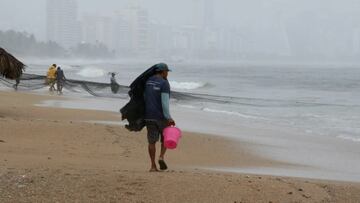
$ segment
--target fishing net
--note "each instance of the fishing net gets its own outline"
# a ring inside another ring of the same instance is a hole
[[[64,88],[71,92],[78,93],[82,93],[86,92],[92,95],[97,97],[120,98],[128,98],[129,87],[127,86],[116,84],[104,83],[82,80],[67,79],[64,83]],[[46,80],[46,76],[33,74],[27,74],[23,73],[21,77],[18,85],[18,89],[21,90],[29,91],[48,88],[49,86]],[[223,103],[225,98],[220,96],[209,95],[205,94],[187,93],[184,92],[172,91],[170,96],[174,99],[184,101],[189,101],[193,100],[200,101],[208,101],[219,102]],[[0,77],[0,83],[6,87],[13,88],[16,82],[2,77]],[[226,98],[231,99],[231,97]]]
[[[312,106],[321,104],[308,103],[296,101],[288,101],[273,99],[248,98],[244,97],[233,97],[229,96],[205,94],[175,91],[171,91],[171,98],[181,102],[197,102],[195,103],[207,102],[221,104],[227,104],[241,106],[267,107],[272,106],[287,106],[308,105]],[[124,85],[105,83],[82,80],[67,79],[64,83],[64,89],[74,93],[78,93],[80,94],[87,93],[93,96],[98,97],[115,98],[128,99],[129,87]],[[30,91],[50,88],[46,80],[46,76],[33,74],[27,74],[23,73],[17,88],[23,91]],[[0,85],[2,85],[13,89],[16,81],[0,77]]]

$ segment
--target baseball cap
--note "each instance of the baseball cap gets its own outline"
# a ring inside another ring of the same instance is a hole
[[[156,70],[157,72],[164,71],[170,71],[171,73],[171,70],[169,69],[167,64],[163,63],[160,63],[156,65]]]

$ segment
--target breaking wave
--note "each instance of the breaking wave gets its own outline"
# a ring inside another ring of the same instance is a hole
[[[336,137],[338,138],[346,140],[349,140],[355,142],[360,142],[360,137],[356,136],[346,135],[340,135]]]
[[[241,117],[247,119],[262,119],[262,118],[250,115],[243,114],[238,112],[229,111],[219,110],[207,108],[203,108],[202,110],[206,112],[214,113],[218,113],[230,115],[235,116]]]
[[[95,78],[102,77],[107,73],[102,69],[94,67],[86,67],[88,68],[84,68],[78,72],[76,74],[82,77],[87,78]]]
[[[207,84],[208,83],[196,82],[184,82],[170,81],[170,84],[172,88],[179,90],[192,90],[201,88],[206,86]]]

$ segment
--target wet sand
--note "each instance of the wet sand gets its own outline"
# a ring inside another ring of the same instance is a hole
[[[360,183],[326,181],[233,173],[209,171],[202,168],[244,168],[281,166],[285,168],[295,166],[263,158],[250,152],[251,143],[237,142],[221,137],[185,132],[178,149],[168,151],[166,159],[169,168],[167,172],[150,173],[145,130],[139,133],[131,133],[119,125],[92,123],[87,121],[103,121],[116,122],[120,121],[120,114],[102,111],[61,109],[35,106],[45,100],[61,100],[67,98],[55,96],[43,96],[18,92],[0,92],[0,202],[189,202],[360,202]]]

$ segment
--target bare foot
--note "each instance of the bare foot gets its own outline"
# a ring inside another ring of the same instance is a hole
[[[156,168],[152,168],[148,171],[151,172],[158,172],[160,171]]]

